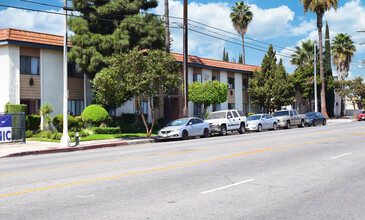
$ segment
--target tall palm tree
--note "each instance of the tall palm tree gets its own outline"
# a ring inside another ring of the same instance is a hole
[[[350,64],[353,56],[354,56],[354,52],[356,52],[356,47],[354,44],[355,42],[351,40],[351,36],[350,36],[345,33],[339,33],[332,41],[331,51],[333,56],[332,60],[337,70],[338,75],[340,80],[344,80],[348,77],[348,73],[350,68]]]
[[[169,7],[168,0],[164,0],[165,12],[165,50],[168,54],[170,51],[170,38],[169,21]]]
[[[292,59],[290,60],[291,64],[297,66],[297,67],[309,65],[313,65],[314,61],[314,41],[313,43],[310,39],[308,41],[304,41],[300,42],[302,43],[301,48],[300,46],[296,46],[295,49],[295,51],[291,56]],[[315,50],[318,51],[318,50],[319,49]]]
[[[242,59],[244,65],[245,63],[245,57],[244,38],[245,33],[246,35],[248,24],[252,21],[253,17],[253,13],[250,10],[250,6],[244,4],[243,0],[242,2],[236,2],[235,5],[237,6],[231,8],[231,10],[230,17],[234,26],[238,33],[242,36],[243,54]]]
[[[309,10],[317,15],[317,23],[319,42],[319,49],[320,67],[321,87],[322,85],[321,94],[321,111],[328,119],[327,109],[326,111],[325,89],[325,81],[323,63],[323,55],[322,34],[322,28],[323,24],[322,19],[325,12],[331,9],[332,6],[335,10],[337,10],[338,2],[340,0],[298,0],[302,3],[303,3],[304,13],[305,13]]]

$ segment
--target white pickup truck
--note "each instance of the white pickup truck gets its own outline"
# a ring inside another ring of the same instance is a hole
[[[247,122],[246,118],[244,114],[241,110],[221,110],[223,111],[219,111],[211,112],[208,116],[205,121],[210,124],[211,133],[218,133],[221,135],[226,135],[228,130],[229,131],[238,131],[242,135],[245,131],[245,126]]]

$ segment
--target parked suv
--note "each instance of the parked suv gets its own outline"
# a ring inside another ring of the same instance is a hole
[[[245,133],[246,118],[244,114],[241,110],[221,110],[223,111],[219,111],[211,112],[208,116],[205,121],[210,124],[211,133],[218,133],[221,135],[226,135],[228,130],[229,131],[237,131],[241,134]]]
[[[278,126],[281,127],[287,128],[291,128],[291,126],[296,125],[299,127],[304,127],[305,123],[305,116],[303,115],[299,115],[296,110],[279,110],[281,111],[276,111],[273,115],[278,121]]]

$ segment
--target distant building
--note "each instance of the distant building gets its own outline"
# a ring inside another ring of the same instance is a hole
[[[43,105],[47,102],[51,104],[55,110],[52,116],[62,114],[63,86],[63,36],[54,35],[36,32],[8,28],[0,30],[0,76],[2,85],[0,88],[0,111],[3,111],[6,103],[28,104],[28,114],[35,114],[39,109]],[[211,80],[217,80],[228,84],[228,101],[208,108],[209,111],[237,108],[247,113],[252,112],[258,112],[258,108],[251,106],[247,91],[249,79],[255,70],[261,67],[227,62],[193,56],[188,56],[188,79],[189,83],[197,81],[203,82]],[[91,104],[93,96],[90,81],[86,75],[77,71],[77,65],[68,63],[68,110],[70,115],[80,115],[86,106]],[[181,89],[179,91],[166,97],[160,97],[162,105],[155,113],[155,118],[165,117],[168,121],[182,116],[183,102]],[[132,100],[115,109],[111,109],[110,113],[119,116],[123,113],[139,113],[135,100]],[[196,106],[191,102],[189,102],[189,116],[196,115]],[[172,53],[179,64],[182,64],[183,58],[182,54]],[[145,114],[149,112],[147,103],[143,103]]]

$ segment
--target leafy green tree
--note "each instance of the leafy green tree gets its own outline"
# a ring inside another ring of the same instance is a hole
[[[334,81],[332,72],[331,55],[331,50],[330,39],[328,23],[326,22],[325,40],[324,61],[324,73],[326,85],[326,102],[327,112],[329,117],[334,117],[334,106],[335,100],[334,85]]]
[[[295,47],[295,51],[291,56],[292,59],[290,60],[291,64],[296,66],[299,67],[307,65],[313,65],[314,61],[314,42],[312,42],[309,38],[309,40],[301,42],[301,46],[297,46]],[[318,52],[318,47],[317,50]]]
[[[275,109],[279,109],[283,106],[291,104],[294,98],[295,93],[294,84],[292,77],[286,72],[281,59],[277,65],[276,52],[271,44],[262,61],[260,71],[255,70],[252,77],[249,82],[249,86],[248,91],[251,97],[252,103],[268,109],[271,114]]]
[[[299,0],[301,4],[302,3],[303,3],[304,13],[308,12],[309,10],[317,15],[317,23],[319,42],[319,55],[320,65],[321,89],[321,112],[327,117],[328,117],[327,112],[326,103],[325,90],[326,92],[325,85],[324,69],[323,64],[323,54],[322,31],[323,21],[322,21],[324,13],[329,10],[330,10],[332,6],[335,10],[337,10],[338,2],[340,0]]]
[[[336,82],[335,85],[335,89],[336,91],[341,97],[345,98],[352,103],[354,110],[354,116],[356,119],[356,103],[361,109],[361,106],[365,105],[365,84],[363,83],[363,79],[360,77],[356,77],[355,79],[351,80],[341,80]]]
[[[225,46],[223,52],[223,57],[222,61],[230,62],[229,61],[228,51],[227,53],[225,50]]]
[[[154,101],[156,96],[162,94],[167,94],[172,90],[178,88],[181,77],[179,70],[179,66],[173,56],[165,52],[149,50],[143,53],[137,47],[127,53],[123,53],[115,56],[110,62],[109,66],[99,73],[98,73],[93,81],[93,84],[96,90],[96,101],[101,104],[111,104],[115,106],[122,104],[125,99],[123,98],[119,99],[103,92],[108,89],[121,94],[127,93],[127,96],[135,97],[141,112],[144,110],[141,104],[142,101],[148,101],[150,109],[150,113],[152,118],[152,122],[151,126],[148,125],[144,114],[141,114],[142,119],[146,129],[148,139],[151,135],[154,124],[154,109],[158,107],[159,103]],[[108,80],[110,80],[110,84],[108,85],[104,83]],[[121,89],[123,91],[117,91]]]
[[[235,6],[231,7],[230,19],[232,20],[233,25],[242,38],[242,43],[243,49],[242,47],[243,52],[242,57],[242,63],[245,64],[245,56],[244,39],[244,35],[245,35],[247,31],[248,25],[252,20],[253,18],[253,14],[250,10],[250,6],[249,5],[245,5],[243,1],[241,2],[237,2],[236,1]]]
[[[207,109],[210,105],[221,103],[226,101],[228,97],[228,85],[225,83],[221,83],[215,80],[213,81],[208,81],[204,83],[201,83],[197,81],[193,82],[195,83],[189,84],[188,90],[189,100],[197,104],[198,108],[198,112],[200,113],[200,117],[204,119],[206,115]]]
[[[82,16],[77,18],[69,18],[69,29],[76,34],[69,39],[73,46],[69,53],[69,60],[77,63],[80,67],[80,71],[88,74],[92,79],[97,72],[108,65],[109,60],[116,54],[128,51],[136,46],[139,46],[144,49],[160,49],[164,47],[164,32],[163,21],[155,16],[147,13],[142,14],[142,10],[146,11],[157,6],[157,0],[148,0],[144,1],[136,0],[125,1],[121,0],[93,0],[89,1],[81,0],[72,0],[73,8]]]
[[[239,54],[239,56],[238,63],[244,64],[243,63],[243,58],[242,54]]]

